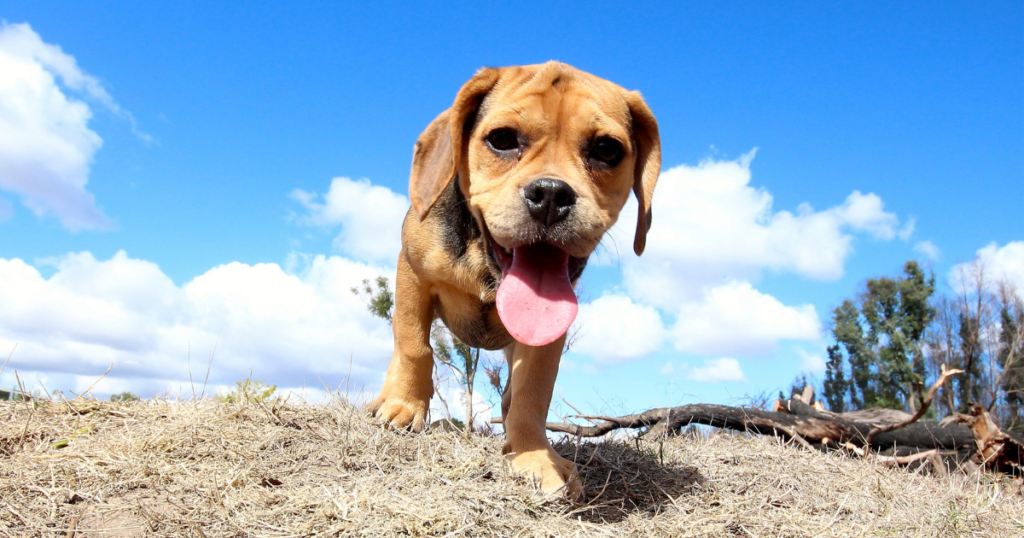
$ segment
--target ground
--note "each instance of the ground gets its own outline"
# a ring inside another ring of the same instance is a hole
[[[840,455],[818,453],[765,438],[726,433],[681,435],[662,443],[631,439],[592,443],[563,440],[557,451],[578,463],[588,498],[580,504],[540,496],[528,480],[515,476],[500,455],[500,436],[435,430],[421,434],[394,433],[374,423],[365,412],[340,397],[326,406],[152,400],[114,403],[85,400],[0,403],[0,536],[301,536],[314,535],[403,536],[1024,536],[1024,496],[1020,482],[991,474],[938,476],[918,474]]]

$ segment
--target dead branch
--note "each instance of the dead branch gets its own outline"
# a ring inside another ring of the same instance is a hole
[[[574,417],[598,421],[593,427],[563,422],[550,422],[546,424],[548,430],[583,437],[598,437],[619,429],[631,429],[648,428],[646,435],[650,437],[664,437],[690,424],[698,424],[768,435],[773,435],[794,440],[799,443],[798,436],[808,443],[819,443],[823,437],[846,440],[863,437],[861,433],[838,422],[822,417],[806,417],[783,413],[775,413],[761,410],[708,404],[693,404],[676,407],[652,409],[643,413],[618,417],[596,416],[580,416]],[[491,422],[500,423],[501,417],[494,417]]]
[[[647,429],[645,436],[657,438],[667,436],[691,424],[698,424],[746,432],[790,438],[797,434],[810,444],[823,445],[831,443],[842,446],[849,442],[860,447],[866,446],[867,437],[874,425],[852,421],[827,412],[820,412],[798,400],[783,400],[776,403],[776,408],[785,410],[777,412],[709,404],[692,404],[669,408],[658,408],[641,413],[618,417],[600,416],[581,416],[573,417],[598,421],[594,426],[588,426],[564,422],[548,422],[545,427],[550,431],[559,432],[581,437],[598,437],[620,429]],[[951,451],[973,448],[977,445],[969,427],[959,424],[941,424],[931,421],[910,424],[898,430],[876,434],[870,447],[877,450],[900,446],[914,446],[923,450],[936,449]],[[501,423],[501,417],[494,417],[492,423]]]
[[[992,420],[988,412],[979,404],[975,403],[971,405],[970,415],[955,415],[947,418],[942,422],[967,424],[976,440],[976,454],[983,465],[992,469],[1017,475],[1024,474],[1024,436],[1001,430]]]
[[[642,435],[655,438],[667,437],[692,423],[788,439],[804,446],[822,449],[840,447],[861,455],[875,453],[885,465],[906,465],[925,460],[931,461],[937,468],[944,461],[955,467],[971,459],[992,469],[1013,474],[1024,474],[1024,437],[1000,430],[981,406],[977,406],[971,415],[961,415],[952,420],[938,421],[921,421],[942,382],[958,371],[949,369],[921,400],[922,406],[912,417],[904,413],[878,416],[873,413],[859,413],[866,421],[851,420],[846,414],[837,414],[815,408],[799,398],[775,401],[774,411],[707,404],[692,404],[669,408],[659,408],[620,417],[579,415],[572,418],[591,420],[595,423],[589,426],[567,422],[547,422],[546,429],[579,437],[599,437],[619,429],[644,429]],[[502,423],[500,416],[491,419],[492,423]]]
[[[922,398],[918,409],[916,413],[906,420],[885,426],[877,426],[868,433],[865,444],[870,446],[872,441],[878,434],[895,430],[904,427],[917,421],[927,412],[937,391],[950,376],[963,372],[963,370],[956,369],[946,370],[943,364],[942,372],[939,378],[929,391],[926,397]]]

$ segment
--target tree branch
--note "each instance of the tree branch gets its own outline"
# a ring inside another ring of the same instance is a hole
[[[909,418],[905,420],[885,426],[879,426],[872,429],[868,434],[866,438],[865,444],[870,446],[873,440],[878,434],[888,432],[905,427],[919,420],[928,410],[937,391],[950,376],[963,372],[963,370],[955,369],[947,370],[943,367],[942,373],[937,381],[929,391],[926,397],[922,398],[920,408]]]

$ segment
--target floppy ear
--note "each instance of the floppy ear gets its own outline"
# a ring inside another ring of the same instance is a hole
[[[651,200],[660,171],[661,161],[661,149],[659,131],[655,117],[638,92],[626,92],[626,98],[632,118],[633,136],[637,149],[633,190],[638,200],[638,217],[634,243],[634,251],[638,256],[642,254],[645,248],[647,234],[652,222]]]
[[[418,216],[422,220],[460,169],[462,160],[466,154],[469,133],[479,105],[488,92],[494,87],[500,75],[499,70],[486,68],[481,70],[461,88],[451,108],[443,112],[433,120],[418,138],[415,146],[409,188],[410,201]]]

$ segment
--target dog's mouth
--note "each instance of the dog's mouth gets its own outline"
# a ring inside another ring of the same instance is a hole
[[[533,346],[546,345],[556,340],[566,332],[578,313],[578,302],[570,279],[584,260],[569,255],[567,251],[546,242],[538,242],[507,249],[498,244],[489,233],[485,233],[490,253],[501,270],[502,276],[497,293],[496,304],[499,316],[509,333],[519,342]]]

